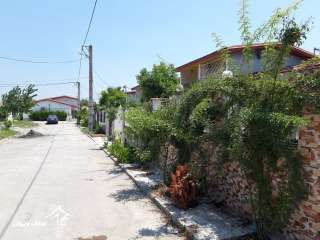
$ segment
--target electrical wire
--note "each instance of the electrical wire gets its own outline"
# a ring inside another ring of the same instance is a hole
[[[13,82],[1,83],[0,81],[0,85],[10,85],[25,84],[23,83],[29,84],[48,83],[63,82],[67,81],[76,80],[73,78],[65,78],[61,79],[48,80],[40,81],[29,81],[17,82]],[[88,78],[83,76],[81,77],[80,78],[80,79],[84,79]]]
[[[75,60],[61,61],[52,61],[54,62],[48,61],[38,61],[26,59],[14,58],[10,57],[6,57],[0,56],[0,60],[1,59],[8,61],[22,62],[27,63],[44,64],[63,64],[74,63],[79,61],[79,59]]]
[[[93,70],[94,74],[96,75],[103,85],[108,86],[107,82],[105,81],[104,80],[98,72],[94,69]]]
[[[61,85],[74,84],[77,82],[57,82],[53,83],[27,83],[29,84],[24,83],[24,84],[19,83],[13,84],[15,83],[9,84],[0,84],[0,87],[10,87],[24,85],[22,86],[28,85],[32,85],[30,84],[37,86],[50,86]]]
[[[91,16],[87,30],[82,46],[83,47],[86,43],[88,35],[89,34],[93,19],[95,12],[96,7],[98,0],[95,0],[94,6],[92,12]]]

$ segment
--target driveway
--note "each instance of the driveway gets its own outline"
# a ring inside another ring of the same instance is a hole
[[[177,230],[168,225],[166,219],[159,211],[134,185],[130,179],[113,164],[91,139],[86,136],[72,123],[59,123],[59,125],[46,125],[42,124],[37,128],[45,136],[34,138],[23,139],[13,138],[0,142],[0,240],[73,240],[89,240],[164,239],[181,239],[177,234]]]

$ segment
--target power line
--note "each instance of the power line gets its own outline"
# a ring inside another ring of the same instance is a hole
[[[101,82],[102,83],[106,86],[108,86],[107,82],[103,79],[99,73],[94,69],[93,70],[93,71],[98,78]]]
[[[30,81],[14,82],[0,83],[0,85],[15,85],[19,84],[17,85],[26,84],[42,84],[46,83],[45,84],[49,83],[64,82],[68,81],[75,80],[74,78],[65,78],[63,79],[46,80],[36,81]],[[80,78],[80,79],[84,79],[88,78],[83,76],[81,77]]]
[[[86,43],[87,38],[90,30],[94,15],[96,7],[98,0],[95,0],[94,6],[92,12],[91,16],[87,30],[82,46],[83,47]]]
[[[58,82],[54,83],[33,83],[23,84],[19,83],[13,84],[15,83],[9,84],[0,84],[0,87],[10,87],[22,85],[32,85],[30,84],[37,86],[50,86],[61,85],[74,84],[77,82]]]
[[[80,60],[76,59],[78,60],[59,61],[38,61],[26,59],[14,58],[10,57],[6,57],[0,56],[0,60],[1,59],[8,61],[22,62],[26,63],[43,64],[63,64],[74,63]]]

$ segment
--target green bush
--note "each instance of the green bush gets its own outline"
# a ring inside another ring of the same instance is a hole
[[[105,134],[105,132],[102,126],[101,126],[97,123],[95,123],[94,128],[93,130],[95,134]]]
[[[112,144],[107,147],[108,151],[114,156],[118,159],[119,162],[124,163],[130,163],[128,162],[129,158],[129,149],[122,144],[120,140],[115,140]]]
[[[0,121],[5,121],[7,118],[7,113],[2,105],[1,107],[0,105]]]
[[[67,114],[65,112],[61,111],[39,111],[35,112],[31,112],[29,115],[29,118],[34,121],[46,121],[48,116],[51,115],[55,115],[57,116],[59,121],[65,121],[67,117]]]
[[[147,163],[147,162],[151,160],[151,155],[150,151],[138,149],[138,148],[123,145],[120,140],[115,140],[112,144],[107,147],[108,151],[114,156],[117,158],[120,163],[137,163],[143,165]]]
[[[9,120],[5,120],[7,121],[4,121],[4,124],[3,122],[5,129],[10,129],[12,126],[12,121]]]
[[[81,108],[80,112],[77,113],[77,123],[79,123],[81,127],[88,127],[88,108],[85,106]]]

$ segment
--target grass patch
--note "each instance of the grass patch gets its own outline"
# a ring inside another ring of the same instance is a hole
[[[16,134],[16,131],[9,129],[0,129],[0,139],[1,139],[13,136]]]
[[[21,120],[16,120],[13,122],[13,126],[16,127],[25,128],[29,128],[37,126],[38,124],[31,121]]]

